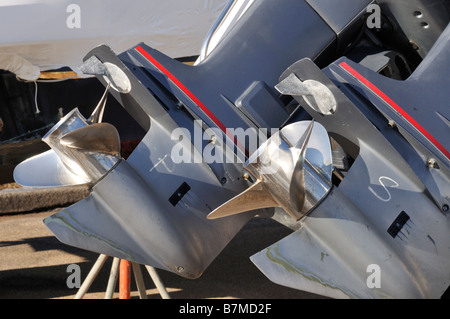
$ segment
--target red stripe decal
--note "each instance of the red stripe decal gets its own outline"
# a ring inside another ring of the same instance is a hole
[[[415,120],[407,113],[397,104],[378,88],[355,70],[345,62],[341,62],[340,66],[366,86],[374,93],[396,111],[402,116],[413,126],[422,134],[436,147],[450,160],[450,152],[442,145],[427,131]]]
[[[248,152],[244,146],[237,140],[237,137],[232,134],[225,126],[205,105],[188,89],[171,73],[154,58],[140,46],[136,46],[136,50],[140,53],[147,59],[160,71],[165,75],[187,96],[219,127],[245,154],[248,158],[249,155]]]

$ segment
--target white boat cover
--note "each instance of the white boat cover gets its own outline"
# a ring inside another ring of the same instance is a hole
[[[22,66],[26,64],[27,70],[23,71],[31,80],[36,72],[24,59],[42,71],[51,70],[67,66],[80,73],[77,67],[82,63],[82,59],[90,50],[99,45],[106,44],[118,53],[127,50],[138,43],[143,42],[174,58],[199,55],[204,38],[228,2],[227,0],[135,0],[131,1],[109,0],[1,0],[0,5],[0,27],[3,31],[0,37],[0,54],[3,54],[0,63],[0,69],[5,69],[20,74]]]

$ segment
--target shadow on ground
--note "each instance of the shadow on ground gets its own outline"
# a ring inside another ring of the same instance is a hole
[[[214,261],[199,279],[191,280],[183,278],[169,272],[158,270],[159,275],[170,293],[171,299],[205,299],[214,298],[265,299],[299,299],[322,298],[316,295],[280,286],[271,282],[255,267],[248,257],[290,234],[290,230],[271,220],[256,218],[246,225]],[[0,271],[0,299],[44,299],[59,298],[68,299],[73,298],[77,291],[67,287],[66,281],[69,275],[67,269],[68,263],[55,266],[27,268]],[[61,243],[53,235],[26,239],[14,242],[0,242],[0,247],[28,244],[35,251],[53,250],[57,249],[73,255],[78,255],[83,262],[77,263],[81,269],[82,279],[86,276],[98,257],[98,254],[71,247]],[[84,298],[103,298],[105,293],[113,259],[109,257],[90,289]],[[146,269],[142,267],[146,287],[149,299],[161,299]],[[137,291],[134,280],[132,280],[131,291]],[[132,297],[137,299],[137,294],[132,293]],[[113,298],[119,297],[117,292]]]

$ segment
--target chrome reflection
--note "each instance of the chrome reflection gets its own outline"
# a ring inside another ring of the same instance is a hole
[[[320,124],[313,121],[304,121],[291,124],[275,134],[253,154],[243,167],[254,176],[257,181],[248,189],[216,209],[208,215],[208,219],[214,219],[263,208],[274,207],[282,207],[293,219],[298,220],[310,212],[328,193],[331,188],[332,162],[330,142],[325,128]]]
[[[40,154],[21,163],[15,168],[14,175],[16,182],[23,186],[37,187],[42,186],[55,186],[94,183],[100,179],[120,161],[120,137],[114,126],[107,123],[95,123],[90,125],[76,107],[60,120],[42,139],[46,143],[50,146],[51,150],[44,155]],[[45,175],[39,173],[40,181],[33,177],[43,168],[45,168]]]

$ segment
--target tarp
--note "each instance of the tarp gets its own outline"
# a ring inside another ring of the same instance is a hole
[[[142,41],[173,58],[199,55],[204,38],[228,2],[227,0],[135,0],[131,1],[109,0],[1,0],[0,5],[0,53],[17,55],[39,67],[42,72],[68,66],[78,73],[77,66],[82,63],[82,59],[90,50],[99,45],[106,44],[119,54]]]

